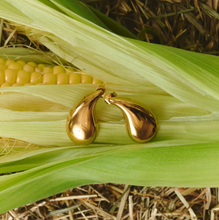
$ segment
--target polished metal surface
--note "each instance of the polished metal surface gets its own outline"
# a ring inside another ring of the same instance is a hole
[[[105,88],[103,87],[98,87],[96,91],[84,97],[70,112],[68,116],[66,127],[67,133],[69,137],[75,144],[84,145],[92,143],[95,139],[98,131],[98,124],[94,113],[95,109],[95,105],[98,99],[103,96],[105,92]]]
[[[107,95],[105,100],[107,104],[112,104],[120,108],[124,115],[126,124],[127,131],[130,137],[135,141],[139,143],[143,143],[148,141],[152,139],[155,135],[157,131],[158,125],[157,127],[157,122],[153,113],[139,105],[126,99],[121,98],[117,97],[117,95],[115,92],[108,95]]]

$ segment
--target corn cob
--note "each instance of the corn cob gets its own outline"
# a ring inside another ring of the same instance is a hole
[[[60,84],[58,85],[67,84],[77,84],[82,83],[86,84],[90,83],[95,84],[101,84],[101,81],[90,76],[82,73],[71,68],[65,68],[61,66],[55,66],[53,67],[42,64],[37,64],[33,62],[25,62],[21,60],[16,61],[11,59],[5,60],[2,58],[0,58],[0,83],[1,87],[14,86],[38,85],[45,84],[49,85],[50,84]]]

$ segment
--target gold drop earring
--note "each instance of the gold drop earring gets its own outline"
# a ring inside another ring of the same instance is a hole
[[[155,117],[152,112],[147,109],[144,108],[140,105],[123,98],[119,98],[115,92],[108,94],[105,99],[106,104],[112,104],[120,108],[125,118],[126,128],[128,133],[132,140],[139,143],[143,143],[148,141],[152,139],[155,135],[157,131],[158,127]]]
[[[69,137],[75,144],[84,145],[92,143],[95,139],[98,131],[98,125],[97,120],[95,116],[95,105],[99,98],[103,97],[105,93],[105,89],[103,86],[99,86],[96,90],[96,91],[84,97],[70,112],[68,116],[66,127],[67,133]]]

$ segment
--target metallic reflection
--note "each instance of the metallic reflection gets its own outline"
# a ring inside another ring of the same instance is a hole
[[[106,103],[115,105],[119,107],[122,111],[124,115],[126,124],[127,131],[130,137],[135,141],[139,143],[143,143],[148,141],[152,139],[155,135],[157,131],[158,125],[157,127],[157,122],[154,115],[149,110],[144,108],[138,104],[132,102],[128,100],[122,98],[118,98],[116,93],[115,92],[106,96],[106,100],[105,98]]]
[[[83,145],[92,143],[95,139],[97,134],[98,126],[96,118],[94,114],[95,109],[95,105],[98,99],[103,96],[105,92],[105,88],[103,87],[98,87],[96,91],[84,97],[70,112],[68,116],[66,127],[67,133],[70,139],[76,144],[83,144]]]

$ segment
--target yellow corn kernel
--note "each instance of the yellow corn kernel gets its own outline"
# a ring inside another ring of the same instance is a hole
[[[53,73],[53,69],[50,67],[44,67],[43,70],[43,74],[48,73]]]
[[[0,64],[5,64],[6,61],[2,58],[0,58]]]
[[[58,85],[63,84],[68,84],[69,82],[69,75],[65,73],[58,73],[57,76],[57,83]]]
[[[17,76],[16,83],[25,84],[29,82],[30,80],[30,73],[24,70],[19,70],[17,74]]]
[[[38,64],[37,66],[43,69],[45,66],[44,64]]]
[[[56,84],[56,75],[52,74],[54,73],[48,72],[50,73],[45,73],[43,76],[43,83],[46,84]]]
[[[0,58],[0,83],[3,87],[8,86],[36,85],[53,84],[59,84],[57,85],[66,84],[75,84],[84,83],[102,84],[102,80],[94,79],[90,76],[82,73],[84,72],[77,69],[77,73],[74,68],[68,68],[66,69],[62,66],[58,66],[50,67],[43,64],[37,64],[33,62],[27,62],[20,60],[16,61],[8,59],[7,61],[2,58]]]
[[[12,64],[8,65],[8,68],[11,69],[17,70],[17,71],[22,69],[22,68],[21,64],[14,62],[16,63],[10,63]]]
[[[6,60],[5,66],[6,65],[7,66],[11,64],[11,63],[15,63],[15,61],[10,59]]]
[[[5,72],[5,82],[10,83],[12,84],[16,82],[17,72],[16,70],[12,69],[6,69]]]
[[[53,69],[53,73],[56,74],[65,72],[65,69],[61,66],[54,66]]]
[[[43,79],[42,74],[37,72],[32,72],[30,78],[30,83],[34,84],[41,83]]]
[[[34,67],[33,66],[29,64],[25,64],[23,67],[23,71],[24,70],[31,73],[34,72]]]
[[[92,83],[92,77],[84,74],[82,74],[81,77],[81,83],[85,84],[89,84]]]
[[[23,85],[26,86],[31,86],[36,84],[31,83],[27,83]]]
[[[93,77],[92,84],[99,84],[104,83],[102,81],[94,78]]]
[[[14,87],[15,86],[23,86],[23,84],[19,83],[15,83],[11,85]]]
[[[38,66],[35,67],[35,72],[43,73],[42,72],[43,70],[44,69]]]
[[[4,70],[8,68],[7,67],[5,64],[0,64],[0,70]]]
[[[1,87],[10,87],[11,85],[11,83],[8,83],[6,82],[2,84]]]
[[[36,67],[37,65],[37,64],[33,62],[29,62],[26,64],[32,65],[30,66]]]
[[[3,84],[5,81],[5,74],[3,70],[0,70],[0,84]]]
[[[69,84],[79,84],[81,81],[80,75],[76,73],[71,73],[69,76]]]
[[[19,63],[22,67],[27,63],[25,61],[19,60],[16,62]]]

